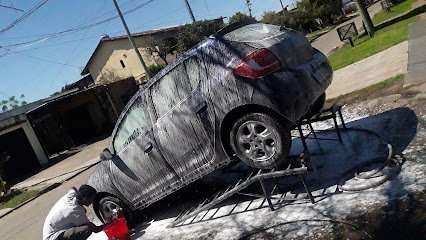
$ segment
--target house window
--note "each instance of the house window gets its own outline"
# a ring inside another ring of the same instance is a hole
[[[123,60],[120,60],[120,63],[123,69],[124,67],[125,69],[125,65]]]

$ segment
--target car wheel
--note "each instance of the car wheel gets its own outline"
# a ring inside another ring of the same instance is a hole
[[[275,118],[269,115],[262,113],[250,113],[239,118],[233,125],[229,135],[231,147],[237,157],[250,166],[255,168],[268,169],[284,165],[290,148],[291,142],[290,129]]]
[[[122,210],[125,217],[128,221],[130,221],[132,216],[130,209],[119,199],[117,197],[111,196],[105,196],[101,198],[100,198],[96,204],[94,208],[95,212],[98,217],[103,223],[107,223],[111,221],[113,214],[113,210],[116,209],[120,209]]]

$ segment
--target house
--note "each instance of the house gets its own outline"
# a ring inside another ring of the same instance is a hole
[[[83,75],[90,74],[96,83],[109,82],[125,79],[131,77],[137,80],[142,80],[145,76],[145,72],[141,64],[129,42],[127,35],[112,37],[106,36],[102,37],[81,73]],[[183,26],[176,26],[173,27],[151,30],[133,34],[134,40],[147,66],[161,64],[166,64],[163,60],[152,52],[150,46],[156,41],[166,40],[170,42],[177,42],[178,35],[180,30]],[[171,61],[174,59],[174,55],[168,55],[166,60]]]
[[[129,42],[127,35],[112,37],[106,36],[102,37],[81,73],[82,76],[90,74],[96,84],[115,81],[131,77],[140,82],[144,78],[146,74],[141,64]],[[178,42],[179,35],[184,27],[184,25],[151,30],[132,34],[133,38],[138,49],[141,54],[144,61],[147,66],[156,65],[162,65],[172,61],[176,58],[175,54],[169,54],[163,59],[156,50],[159,42],[167,42],[167,45],[173,44],[175,47]],[[220,25],[223,24],[223,17],[206,21]]]
[[[138,89],[136,82],[133,78],[128,78],[121,81],[105,84],[94,84],[87,76],[65,87],[62,92],[52,96],[0,114],[0,154],[7,155],[9,160],[5,164],[6,180],[12,184],[17,182],[53,162],[54,157],[59,155],[68,150],[109,136],[120,113],[128,101]]]
[[[27,117],[26,112],[43,104],[43,100],[40,100],[15,109],[0,113],[0,154],[8,157],[8,161],[4,163],[6,176],[4,176],[8,182],[16,176],[24,177],[32,171],[44,165],[48,164],[48,157],[41,144],[33,128],[31,123]]]

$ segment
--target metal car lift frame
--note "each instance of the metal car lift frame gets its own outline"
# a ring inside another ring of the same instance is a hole
[[[200,213],[206,211],[206,213],[199,219],[196,222],[204,221],[208,211],[232,196],[236,194],[245,195],[253,197],[263,197],[263,200],[260,206],[267,202],[270,209],[275,210],[274,205],[271,200],[277,188],[279,188],[277,183],[275,183],[271,191],[268,191],[264,181],[275,180],[285,177],[296,176],[302,184],[311,203],[315,203],[315,200],[310,188],[305,179],[306,176],[311,169],[310,162],[310,156],[306,141],[312,133],[316,140],[337,140],[343,142],[337,121],[337,117],[339,117],[343,127],[346,128],[346,126],[341,111],[341,106],[335,106],[335,105],[330,108],[323,110],[318,114],[310,118],[307,118],[297,123],[297,128],[305,151],[297,157],[289,158],[290,163],[286,169],[282,170],[270,169],[272,170],[266,170],[260,169],[255,175],[252,171],[249,176],[244,179],[246,180],[241,179],[234,185],[229,186],[225,191],[219,192],[210,200],[207,199],[190,209],[180,213],[168,227],[174,227],[191,224],[193,223]],[[319,138],[311,123],[333,119],[338,138],[339,139],[331,139]],[[258,182],[261,187],[263,195],[241,192],[246,188]],[[306,135],[303,134],[302,126],[307,124],[311,131]],[[280,200],[282,200],[283,193]],[[214,216],[210,216],[210,219]]]
[[[343,142],[341,134],[341,130],[338,124],[337,118],[339,118],[343,129],[347,129],[343,116],[341,111],[342,107],[341,105],[334,105],[329,108],[321,111],[321,112],[309,118],[305,118],[297,123],[297,127],[299,134],[305,153],[309,153],[309,150],[307,146],[306,139],[309,139],[312,133],[314,140],[337,140],[342,143]],[[314,130],[312,123],[330,120],[332,118],[334,125],[334,129],[336,132],[338,139],[330,138],[322,138],[318,137],[316,133],[321,132],[321,130]],[[302,128],[303,124],[304,125],[308,126],[309,133],[305,135]]]

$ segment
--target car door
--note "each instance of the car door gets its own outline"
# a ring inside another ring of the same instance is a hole
[[[151,120],[143,96],[139,96],[133,99],[130,106],[118,126],[113,138],[112,143],[115,155],[111,164],[111,169],[113,173],[114,185],[118,187],[119,191],[131,202],[135,203],[136,206],[140,205],[149,204],[167,194],[175,187],[180,185],[180,179],[168,163],[163,157],[158,147],[153,135]]]
[[[214,159],[214,152],[212,143],[214,136],[209,136],[207,129],[212,129],[211,123],[203,117],[207,107],[206,100],[197,87],[196,84],[192,84],[188,77],[186,65],[181,63],[152,85],[150,89],[152,102],[157,116],[155,127],[157,140],[166,159],[185,183],[204,175],[212,169],[211,163]],[[200,66],[196,67],[200,67],[200,71],[206,71]],[[198,82],[194,80],[193,83]]]

